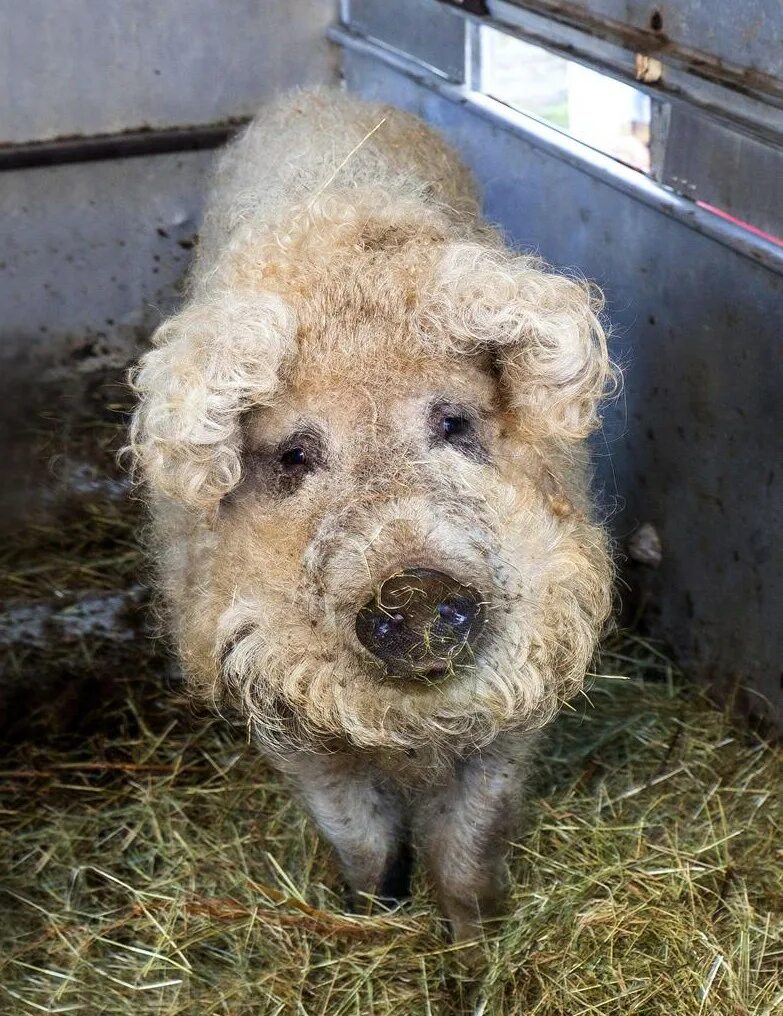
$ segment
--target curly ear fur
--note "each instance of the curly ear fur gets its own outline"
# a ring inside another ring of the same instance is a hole
[[[449,329],[449,342],[471,352],[492,351],[499,367],[511,408],[519,411],[524,429],[565,441],[578,441],[587,436],[599,424],[598,405],[614,384],[614,369],[608,357],[606,337],[599,315],[603,305],[600,293],[586,282],[558,274],[537,257],[513,254],[477,242],[451,243],[437,265],[432,296],[425,309],[425,331]]]
[[[178,499],[195,508],[208,508],[237,485],[241,476],[239,415],[250,406],[269,405],[279,387],[281,370],[293,354],[295,330],[292,313],[281,298],[273,294],[242,295],[235,292],[201,297],[159,327],[153,338],[154,348],[143,357],[131,381],[140,399],[132,424],[130,448],[152,493]]]

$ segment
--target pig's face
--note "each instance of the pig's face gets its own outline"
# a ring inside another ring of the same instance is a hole
[[[174,336],[148,358],[141,374],[166,385],[165,407],[150,380],[139,424],[148,478],[168,495],[192,503],[188,525],[167,525],[162,560],[182,560],[168,583],[185,662],[201,686],[228,692],[265,736],[340,737],[365,747],[416,749],[425,743],[478,744],[505,728],[542,722],[579,687],[609,605],[610,570],[603,531],[590,521],[578,445],[591,424],[607,368],[602,338],[583,287],[543,271],[538,264],[477,245],[445,245],[413,236],[384,245],[384,257],[350,252],[309,270],[264,266],[260,288],[246,260],[209,312],[195,304],[173,323]],[[173,408],[187,446],[172,440]],[[199,432],[181,414],[188,402]]]

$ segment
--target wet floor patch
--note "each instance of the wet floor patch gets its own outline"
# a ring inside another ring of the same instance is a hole
[[[79,736],[104,722],[107,705],[123,698],[127,684],[158,681],[172,670],[150,615],[146,567],[140,543],[145,513],[117,456],[124,442],[131,397],[124,364],[95,370],[82,376],[66,395],[41,387],[38,413],[27,423],[26,454],[35,465],[28,507],[7,524],[0,548],[0,736],[8,741]]]

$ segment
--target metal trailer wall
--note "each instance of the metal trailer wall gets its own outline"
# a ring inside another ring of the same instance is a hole
[[[555,131],[475,97],[445,75],[411,63],[362,36],[354,25],[332,34],[343,46],[343,71],[350,90],[369,99],[392,102],[426,118],[457,147],[479,180],[487,216],[505,229],[514,245],[538,250],[555,265],[575,267],[602,286],[613,330],[612,353],[625,372],[623,396],[606,410],[604,431],[596,443],[598,479],[622,557],[627,540],[642,523],[651,522],[660,534],[664,556],[657,570],[625,560],[625,577],[645,604],[651,631],[671,645],[688,671],[729,695],[740,685],[746,689],[744,706],[783,725],[783,677],[781,625],[783,602],[783,548],[780,537],[783,508],[783,257],[768,245],[755,243],[647,179],[558,135]],[[456,16],[434,4],[419,4],[433,21]],[[420,24],[416,39],[427,36]]]
[[[0,0],[0,359],[0,443],[3,465],[0,528],[12,529],[57,498],[44,463],[31,457],[29,440],[41,411],[66,421],[92,375],[125,364],[175,300],[199,224],[205,186],[216,148],[268,98],[294,86],[338,82],[337,59],[325,32],[335,16],[334,0],[231,0],[69,0],[65,2]]]
[[[50,0],[2,0],[0,44],[0,142],[6,143],[214,123],[252,115],[264,98],[297,85],[332,79],[335,67],[324,34],[336,13],[332,0],[230,0],[64,0],[54,3]]]
[[[335,14],[333,0],[302,0],[294,5],[282,0],[106,0],[97,5],[89,0],[52,4],[48,0],[0,1],[0,208],[3,226],[0,253],[0,357],[5,360],[39,351],[47,358],[81,331],[107,330],[106,317],[125,325],[146,324],[152,303],[164,298],[182,269],[183,251],[198,226],[205,171],[212,157],[192,150],[220,144],[235,124],[251,116],[265,100],[293,86],[337,81],[336,59],[325,33]]]

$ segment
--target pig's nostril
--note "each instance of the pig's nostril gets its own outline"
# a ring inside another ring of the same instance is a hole
[[[385,615],[376,616],[373,620],[374,631],[377,638],[381,639],[385,639],[394,634],[395,631],[404,621],[403,615],[396,614],[390,617]]]
[[[440,603],[437,608],[437,614],[445,623],[455,628],[466,628],[475,620],[480,604],[466,598],[460,598]]]

